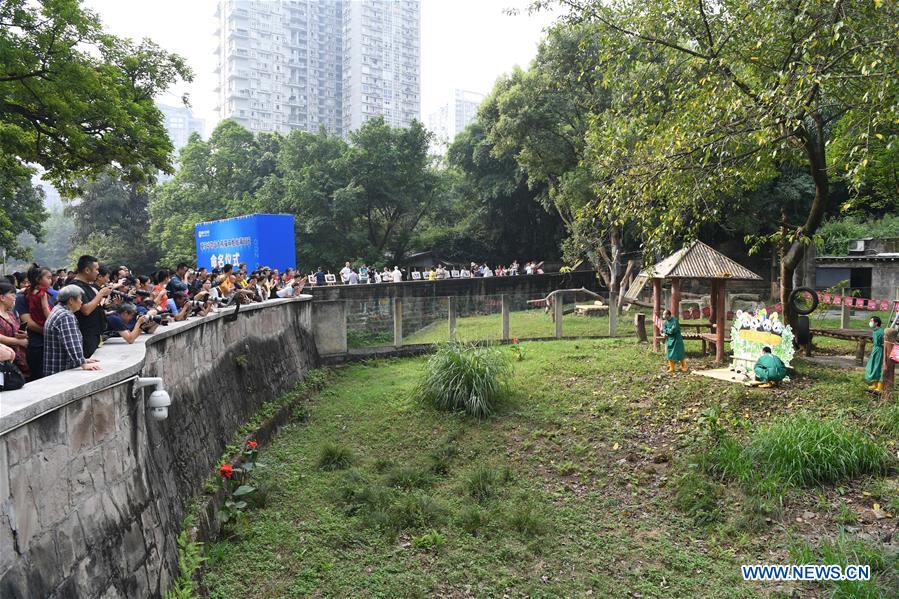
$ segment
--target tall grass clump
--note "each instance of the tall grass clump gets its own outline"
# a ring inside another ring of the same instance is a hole
[[[756,467],[783,480],[787,485],[806,486],[837,481],[865,474],[883,472],[891,462],[887,452],[862,431],[839,420],[833,419],[822,419],[808,415],[799,415],[777,421],[757,432],[752,438],[746,450],[751,461]]]
[[[318,469],[332,471],[345,469],[352,465],[354,458],[353,453],[346,447],[332,443],[327,443],[321,447],[318,463]]]
[[[439,345],[427,364],[425,375],[417,389],[416,395],[422,400],[441,410],[452,411],[461,411],[480,419],[486,418],[495,411],[496,404],[508,394],[507,380],[511,370],[509,357],[494,348],[456,342]]]

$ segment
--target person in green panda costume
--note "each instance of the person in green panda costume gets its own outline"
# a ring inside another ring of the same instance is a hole
[[[787,371],[786,367],[782,360],[773,354],[770,346],[764,346],[762,354],[757,361],[754,367],[754,371],[757,379],[762,382],[761,388],[769,388],[780,382],[786,377]]]
[[[871,383],[867,390],[878,392],[882,391],[882,370],[884,346],[884,331],[881,320],[878,316],[872,316],[869,322],[869,326],[872,330],[872,348],[866,365],[865,374],[865,380]]]
[[[675,373],[675,364],[679,361],[681,372],[689,372],[686,365],[684,341],[681,333],[678,319],[674,316],[670,310],[665,310],[663,315],[664,321],[661,330],[662,334],[666,337],[666,352],[668,364],[668,373]]]

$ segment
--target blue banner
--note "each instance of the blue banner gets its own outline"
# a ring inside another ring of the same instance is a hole
[[[293,215],[273,214],[254,214],[234,218],[195,224],[197,266],[209,269],[222,268],[226,263],[235,266],[246,262],[248,270],[252,271],[264,266],[281,270],[295,266],[294,219]]]

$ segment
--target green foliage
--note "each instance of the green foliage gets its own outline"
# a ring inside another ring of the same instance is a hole
[[[103,32],[98,15],[83,8],[78,0],[39,1],[9,0],[0,7],[0,135],[0,181],[6,182],[8,176],[17,172],[16,180],[22,180],[23,165],[37,164],[45,169],[45,178],[64,191],[73,191],[81,178],[90,178],[113,166],[127,181],[140,182],[151,180],[159,170],[169,172],[172,166],[170,156],[172,147],[153,99],[179,79],[190,81],[193,74],[182,57],[165,52],[148,39],[138,43]]]
[[[545,519],[541,513],[531,501],[526,499],[522,499],[513,506],[508,515],[508,520],[510,527],[524,537],[534,537],[542,535],[546,532],[546,524]]]
[[[385,478],[385,484],[390,487],[406,490],[411,490],[426,487],[430,485],[432,481],[429,471],[419,467],[405,465],[403,466],[397,466],[387,471]]]
[[[458,450],[454,445],[444,444],[429,454],[428,459],[427,466],[430,472],[436,475],[443,475],[448,473],[450,468],[450,464],[452,460],[457,454]]]
[[[700,472],[695,469],[689,469],[675,480],[675,506],[689,516],[696,525],[702,526],[718,522],[722,519],[722,512],[719,504],[722,494],[720,486],[711,481]]]
[[[14,168],[4,168],[2,153],[0,151],[0,249],[4,249],[13,258],[29,258],[30,254],[20,234],[28,234],[37,241],[42,241],[45,234],[40,224],[47,216],[43,207],[44,193],[42,188],[33,186],[31,182],[31,171],[25,167],[13,173]],[[3,113],[0,107],[0,145],[3,140]],[[2,83],[0,83],[0,92],[2,92]]]
[[[493,348],[455,342],[439,345],[427,364],[425,374],[415,393],[420,399],[442,410],[463,412],[483,420],[495,411],[497,403],[507,396],[507,379],[510,373],[510,361],[508,355]]]
[[[890,593],[899,586],[899,554],[885,547],[872,544],[841,531],[834,539],[823,538],[815,545],[805,542],[795,543],[790,548],[790,556],[793,563],[800,564],[817,564],[846,566],[860,564],[871,566],[872,581],[837,581],[822,584],[828,587],[828,596],[837,599],[885,599],[896,596]]]
[[[340,470],[348,468],[354,462],[354,456],[351,450],[344,446],[333,443],[326,443],[321,448],[318,461],[318,468],[324,470]]]
[[[493,468],[487,465],[479,465],[471,472],[465,482],[466,490],[469,496],[479,502],[484,502],[490,499],[496,495],[499,489],[501,482],[501,475]]]
[[[402,495],[395,501],[390,510],[391,523],[396,531],[411,529],[422,529],[437,526],[446,520],[447,509],[441,502],[426,494],[415,492]]]
[[[446,536],[432,529],[423,535],[412,537],[412,544],[414,548],[438,551],[447,544]]]
[[[88,254],[96,256],[101,264],[112,265],[126,264],[137,272],[147,273],[153,270],[157,257],[147,239],[147,228],[149,195],[145,188],[115,178],[108,174],[102,174],[96,180],[83,183],[79,201],[68,206],[65,211],[73,217],[75,227],[74,238],[79,241],[70,251],[68,263],[75,264],[79,255]]]
[[[195,599],[198,595],[198,590],[195,578],[197,571],[206,559],[203,555],[202,543],[193,540],[190,532],[194,525],[193,518],[187,517],[183,527],[177,538],[179,574],[171,590],[165,591],[164,599]]]
[[[835,419],[822,419],[806,415],[800,415],[783,419],[761,429],[752,438],[747,450],[752,462],[763,471],[780,478],[788,484],[806,486],[838,481],[855,477],[864,474],[882,472],[890,463],[889,454],[861,431]]]
[[[490,516],[488,512],[477,506],[468,506],[461,511],[458,517],[459,524],[464,531],[470,535],[477,536],[488,524],[490,520]]]
[[[826,254],[837,255],[845,255],[848,251],[848,244],[850,240],[870,237],[879,238],[899,237],[899,216],[888,214],[879,219],[869,219],[859,216],[850,216],[845,218],[828,220],[819,229],[819,236],[822,241],[821,251]]]

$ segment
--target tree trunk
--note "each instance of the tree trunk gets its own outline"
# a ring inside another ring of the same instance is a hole
[[[797,323],[797,315],[788,301],[794,288],[793,279],[796,270],[804,258],[807,245],[823,220],[824,212],[829,199],[829,180],[827,172],[823,121],[819,118],[815,118],[815,133],[810,132],[803,126],[796,134],[802,142],[809,162],[810,173],[815,183],[816,193],[806,221],[796,232],[794,238],[785,252],[781,264],[781,299],[785,322],[795,327]]]

